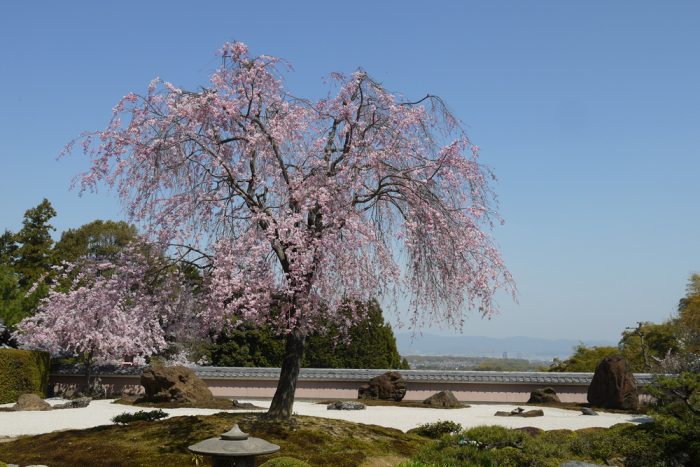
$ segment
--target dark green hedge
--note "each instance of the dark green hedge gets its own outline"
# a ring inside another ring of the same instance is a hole
[[[46,352],[12,349],[0,349],[0,403],[8,403],[15,402],[20,395],[26,393],[33,393],[45,397],[47,393],[50,367],[50,354]]]

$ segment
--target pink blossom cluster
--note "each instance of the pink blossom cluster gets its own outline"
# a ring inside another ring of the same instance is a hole
[[[494,210],[495,198],[489,186],[492,174],[478,162],[478,152],[439,98],[430,95],[413,102],[390,92],[364,72],[330,75],[331,87],[325,98],[313,101],[296,97],[285,91],[280,59],[268,56],[252,57],[243,43],[230,43],[221,48],[222,64],[202,91],[191,92],[155,79],[144,96],[129,94],[117,104],[109,127],[84,137],[83,147],[93,164],[80,181],[83,189],[94,189],[102,182],[117,190],[131,219],[143,226],[153,240],[177,249],[179,254],[206,267],[207,303],[202,315],[209,327],[221,327],[235,319],[255,323],[272,323],[280,333],[321,329],[334,320],[342,329],[357,320],[354,314],[322,313],[321,309],[335,310],[342,303],[384,296],[409,299],[411,323],[416,326],[427,319],[461,327],[466,310],[475,309],[486,317],[495,311],[494,292],[501,287],[513,291],[513,282],[489,233],[493,219],[500,220]]]
[[[182,286],[177,273],[160,276],[153,275],[147,253],[147,247],[141,242],[128,247],[111,260],[99,260],[84,259],[75,264],[65,264],[52,285],[48,296],[41,301],[37,313],[19,323],[15,336],[22,347],[46,350],[54,354],[77,354],[92,363],[119,361],[126,357],[147,357],[164,349],[167,344],[165,339],[167,330],[181,321],[183,301]]]

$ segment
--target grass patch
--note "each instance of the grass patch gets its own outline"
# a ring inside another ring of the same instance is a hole
[[[235,422],[246,432],[280,446],[281,450],[277,455],[261,457],[261,463],[274,457],[284,456],[293,457],[314,466],[344,466],[375,465],[373,459],[391,457],[397,461],[408,460],[428,441],[424,438],[389,428],[313,417],[298,416],[287,422],[269,420],[262,414],[221,413],[216,415],[175,417],[153,422],[137,421],[124,426],[116,425],[102,426],[84,430],[70,430],[22,438],[0,444],[0,459],[19,464],[44,464],[55,467],[83,465],[98,466],[195,466],[194,459],[187,446],[228,431]]]

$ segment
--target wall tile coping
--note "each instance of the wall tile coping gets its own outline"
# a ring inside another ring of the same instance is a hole
[[[467,383],[561,385],[589,385],[592,379],[593,373],[526,372],[463,371],[423,370],[398,370],[407,382],[454,383]],[[239,379],[278,380],[280,368],[220,367],[196,366],[192,368],[198,376],[208,379]],[[364,381],[390,370],[380,369],[331,369],[301,368],[298,380],[307,381]],[[103,365],[95,369],[94,374],[105,377],[139,376],[144,367],[131,366]],[[51,375],[83,375],[83,368],[79,365],[63,365],[52,367]],[[635,373],[635,378],[640,386],[651,383],[654,375],[646,373]]]

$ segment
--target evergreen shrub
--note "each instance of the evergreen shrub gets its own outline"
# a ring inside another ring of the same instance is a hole
[[[439,438],[446,434],[456,433],[462,430],[461,424],[447,420],[423,424],[414,429],[408,431],[419,435],[430,438],[435,439]]]
[[[43,398],[47,395],[50,366],[50,354],[46,352],[15,349],[0,349],[0,403],[8,403],[15,402],[20,395],[27,393],[37,394]]]
[[[167,413],[160,409],[156,410],[148,411],[138,411],[133,413],[127,412],[114,416],[111,420],[117,424],[128,424],[137,421],[145,421],[149,422],[158,420],[164,418],[169,417]]]

